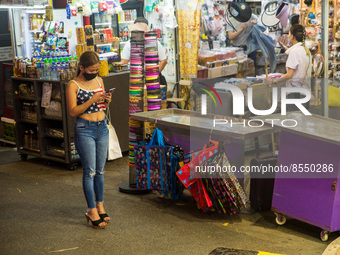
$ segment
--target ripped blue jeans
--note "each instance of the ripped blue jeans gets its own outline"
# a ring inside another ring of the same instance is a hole
[[[75,120],[75,133],[74,137],[75,145],[80,157],[83,169],[83,189],[86,200],[87,201],[88,209],[96,208],[95,202],[103,202],[104,179],[105,165],[107,157],[109,135],[108,131],[106,118],[100,121],[89,121],[78,117]]]

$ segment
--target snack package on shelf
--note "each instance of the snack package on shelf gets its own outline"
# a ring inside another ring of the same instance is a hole
[[[79,44],[84,44],[85,42],[85,33],[84,28],[80,27],[82,28],[76,28],[77,42]]]

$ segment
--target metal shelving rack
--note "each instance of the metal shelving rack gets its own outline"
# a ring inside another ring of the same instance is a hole
[[[20,155],[22,160],[26,160],[28,155],[30,155],[44,159],[48,161],[55,161],[68,164],[69,170],[75,170],[77,164],[80,160],[75,148],[73,139],[74,135],[73,127],[74,123],[73,118],[68,113],[66,105],[65,90],[67,83],[62,81],[55,81],[12,77],[13,91],[15,103],[14,108],[14,113],[16,124],[16,140],[17,150]],[[52,83],[52,90],[56,89],[60,89],[60,97],[50,98],[54,101],[60,102],[62,111],[62,117],[52,116],[45,115],[44,109],[41,105],[43,86],[44,82]],[[34,95],[28,96],[24,96],[20,95],[19,88],[20,84],[25,84],[34,90]],[[31,112],[28,119],[22,109],[25,102],[30,105],[35,104],[35,114]],[[36,139],[27,137],[27,130],[31,130],[35,133]],[[48,132],[48,130],[57,130],[61,135],[54,135]]]

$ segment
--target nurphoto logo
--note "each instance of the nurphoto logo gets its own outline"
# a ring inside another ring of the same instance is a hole
[[[287,105],[294,105],[305,115],[312,115],[305,107],[303,104],[308,102],[311,98],[311,94],[310,90],[304,88],[286,87],[281,89],[281,115],[287,115]],[[256,116],[264,116],[272,114],[277,110],[279,98],[278,89],[277,87],[272,88],[272,103],[269,109],[265,110],[261,110],[255,109],[253,101],[253,87],[247,87],[247,103],[249,111]],[[233,115],[245,115],[245,97],[243,91],[235,85],[225,84],[225,91],[230,91],[233,100],[232,101]],[[199,88],[206,93],[201,94],[201,115],[207,115],[207,94],[211,97],[215,104],[217,105],[216,101],[212,93],[208,90],[204,88]],[[253,127],[261,127],[264,125],[264,121],[259,119],[253,119],[251,120],[246,120],[242,123],[238,122],[237,125],[241,125]],[[214,127],[217,125],[224,125],[228,123],[232,126],[236,124],[237,123],[224,119],[213,119]],[[296,120],[292,119],[286,119],[281,121],[281,125],[287,127],[294,127],[298,124]],[[223,104],[217,90],[206,84],[200,83],[210,89],[217,97],[222,107]],[[305,96],[302,98],[286,98],[289,93],[299,93]],[[274,119],[265,119],[266,122],[270,122],[273,127],[275,122],[280,120]]]

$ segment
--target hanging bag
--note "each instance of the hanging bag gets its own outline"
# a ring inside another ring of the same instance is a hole
[[[169,171],[171,171],[171,159],[173,155],[173,146],[164,146],[164,140],[162,131],[156,128],[150,141],[149,145],[135,145],[134,148],[135,157],[136,175],[136,180],[137,188],[157,190],[169,190],[168,175]]]
[[[111,117],[109,107],[107,110],[107,125],[109,133],[109,138],[108,151],[107,160],[112,160],[117,159],[122,157],[122,154],[118,138],[114,128],[112,124],[111,123]]]
[[[203,212],[207,212],[213,205],[208,193],[199,175],[199,173],[195,173],[195,167],[200,165],[208,159],[218,152],[218,142],[213,141],[209,141],[209,142],[201,151],[193,152],[192,159],[189,163],[184,165],[176,174],[183,184],[189,191]]]

